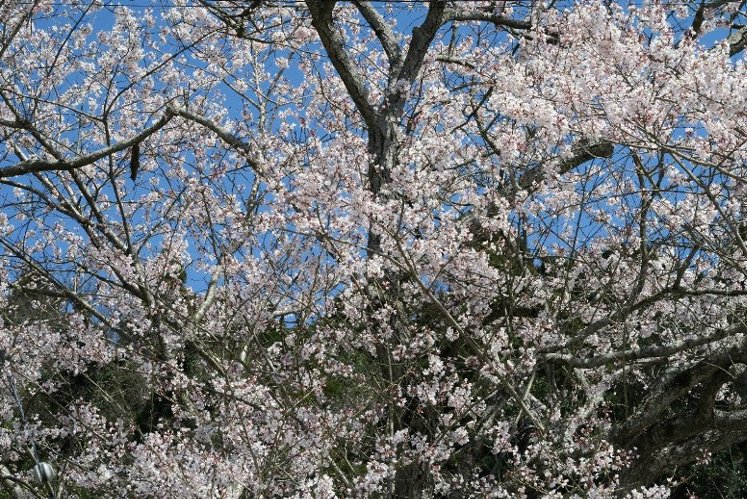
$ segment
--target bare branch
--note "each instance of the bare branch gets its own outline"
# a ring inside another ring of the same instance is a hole
[[[747,26],[742,26],[731,34],[726,41],[729,43],[730,50],[729,55],[733,56],[743,51],[747,45]]]
[[[101,159],[133,146],[133,145],[141,142],[165,126],[172,119],[172,115],[168,110],[161,118],[152,125],[133,137],[125,141],[120,142],[91,154],[70,159],[61,159],[54,161],[31,159],[25,160],[15,165],[6,167],[0,168],[0,178],[7,178],[30,173],[35,173],[47,171],[71,171],[92,164]]]
[[[370,127],[376,127],[377,114],[369,100],[369,96],[364,86],[363,79],[358,70],[356,65],[344,48],[344,42],[340,34],[334,27],[332,13],[337,0],[307,0],[306,4],[312,16],[312,24],[316,30],[328,55],[365,122]]]
[[[379,40],[388,58],[392,68],[399,68],[403,61],[402,50],[398,43],[390,26],[379,12],[368,1],[356,0],[353,3],[371,27]]]
[[[173,106],[169,106],[168,109],[170,113],[199,124],[216,134],[220,139],[230,146],[242,152],[249,161],[252,168],[261,173],[262,171],[261,160],[256,151],[251,145],[222,127],[216,124],[203,116],[191,112],[183,108]]]
[[[449,9],[445,16],[447,21],[472,21],[489,22],[498,27],[501,27],[526,30],[531,28],[531,22],[519,20],[497,14],[489,10],[473,10]]]

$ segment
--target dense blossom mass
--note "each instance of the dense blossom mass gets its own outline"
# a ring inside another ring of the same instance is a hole
[[[401,2],[313,0],[168,0],[121,6],[94,1],[4,0],[0,10],[0,497],[58,497],[667,497],[672,489],[687,492],[692,471],[747,440],[747,79],[742,53],[747,42],[745,2],[459,1]]]

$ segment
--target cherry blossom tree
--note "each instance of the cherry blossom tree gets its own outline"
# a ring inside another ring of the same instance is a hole
[[[747,40],[745,2],[637,2],[433,1],[428,2],[179,0],[127,7],[84,1],[0,1],[0,396],[0,485],[10,497],[665,497],[687,477],[684,470],[747,441],[747,221],[747,76],[742,56]]]

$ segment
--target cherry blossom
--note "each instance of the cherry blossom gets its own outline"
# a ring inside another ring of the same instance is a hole
[[[747,364],[745,187],[747,180],[747,101],[745,9],[737,3],[628,2],[423,2],[155,2],[148,7],[42,0],[0,4],[0,366],[0,486],[12,496],[191,497],[665,497],[680,484],[683,466],[694,466],[747,440],[742,378]]]

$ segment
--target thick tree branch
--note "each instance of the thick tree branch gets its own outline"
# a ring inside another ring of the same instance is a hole
[[[697,347],[718,341],[739,334],[747,334],[747,325],[738,325],[733,328],[719,330],[712,334],[704,336],[695,336],[682,339],[666,345],[658,345],[649,347],[621,350],[588,358],[576,356],[552,353],[545,355],[546,359],[561,362],[575,368],[582,368],[586,369],[600,367],[615,362],[621,361],[632,362],[643,359],[660,358],[667,357],[686,350],[691,350]]]
[[[730,50],[729,53],[731,57],[743,51],[747,45],[747,26],[743,26],[733,32],[728,38],[727,42],[728,40]]]
[[[263,173],[262,168],[262,160],[251,145],[222,127],[216,124],[203,116],[191,112],[183,108],[172,106],[168,106],[168,110],[171,114],[176,115],[199,124],[216,134],[220,139],[230,146],[242,152],[254,170],[259,173]]]
[[[709,378],[704,381],[702,387],[695,391],[698,398],[697,403],[693,410],[684,412],[676,417],[665,420],[651,427],[644,430],[643,437],[635,440],[638,451],[643,454],[650,454],[663,447],[687,440],[702,433],[706,429],[712,428],[714,423],[714,416],[713,405],[717,392],[729,378],[728,372],[724,370],[717,370]]]
[[[398,83],[390,91],[387,109],[389,116],[399,117],[406,101],[407,94],[400,86],[399,81],[408,86],[417,78],[429,47],[439,29],[445,21],[445,1],[434,1],[429,4],[429,9],[423,24],[413,29],[412,35],[405,58],[400,69],[392,80]]]
[[[573,154],[568,158],[561,162],[557,172],[563,174],[588,161],[597,158],[608,158],[612,156],[614,149],[614,145],[606,140],[590,145],[582,143],[573,150]],[[512,187],[517,187],[526,190],[528,190],[544,179],[544,169],[543,165],[538,165],[527,170]],[[475,220],[470,223],[470,231],[475,235],[478,240],[484,240],[488,239],[490,235],[486,233],[482,224]],[[481,130],[481,135],[492,152],[496,155],[500,155],[500,151],[496,144],[492,141],[486,131]],[[488,206],[488,216],[493,216],[495,209],[495,205]],[[510,187],[508,185],[503,193],[507,195],[511,193]]]
[[[648,429],[660,423],[662,414],[669,410],[674,402],[690,392],[696,386],[705,382],[707,386],[717,373],[725,373],[729,367],[736,363],[744,363],[747,359],[747,342],[743,341],[730,348],[724,348],[696,363],[691,365],[672,368],[664,379],[649,392],[644,402],[637,408],[636,413],[613,427],[610,433],[612,439],[621,442],[630,442],[635,436],[640,435]]]
[[[706,452],[717,453],[747,439],[747,410],[727,411],[714,410],[715,399],[721,387],[731,379],[731,374],[724,368],[713,371],[707,378],[698,377],[689,380],[700,382],[699,386],[687,391],[682,390],[678,392],[682,397],[686,394],[696,400],[695,407],[680,413],[674,417],[666,418],[666,412],[672,410],[670,406],[660,411],[655,419],[650,419],[650,426],[639,426],[637,435],[623,435],[618,444],[634,449],[639,458],[634,465],[622,473],[621,482],[624,491],[648,483],[665,474],[670,472],[677,466],[694,462],[693,457]],[[688,407],[687,403],[681,402],[681,407]]]
[[[610,158],[614,151],[614,147],[612,143],[608,141],[601,141],[596,143],[590,144],[581,141],[573,150],[572,155],[568,158],[560,162],[557,170],[559,174],[564,174],[581,165],[596,158]],[[518,186],[522,189],[528,189],[533,185],[540,182],[544,179],[544,169],[542,165],[538,165],[528,170],[521,176],[517,182]]]
[[[69,159],[61,159],[54,161],[34,159],[25,160],[15,165],[0,168],[0,178],[6,178],[31,173],[35,173],[47,171],[70,171],[84,167],[113,154],[131,147],[135,144],[139,143],[165,126],[173,117],[172,113],[167,110],[161,118],[152,125],[131,138],[108,147],[91,154]]]
[[[447,21],[471,21],[488,22],[493,24],[498,27],[527,30],[531,28],[531,22],[519,20],[497,14],[490,10],[472,10],[448,9],[445,16]]]
[[[312,24],[316,30],[331,61],[356,106],[368,127],[376,127],[377,114],[369,100],[369,96],[364,86],[363,78],[358,71],[356,63],[350,57],[344,48],[344,41],[333,25],[333,18],[332,13],[337,0],[307,0],[306,4],[312,16]]]
[[[740,409],[742,410],[730,411],[715,411],[714,416],[714,424],[719,430],[726,431],[738,431],[747,433],[747,409]]]
[[[402,51],[390,26],[381,14],[372,6],[370,2],[362,0],[354,0],[353,3],[373,30],[387,55],[391,68],[398,70],[403,61],[403,56]]]

